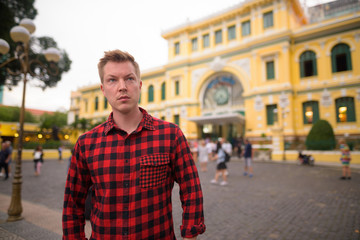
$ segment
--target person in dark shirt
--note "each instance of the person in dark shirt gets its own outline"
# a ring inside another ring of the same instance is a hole
[[[253,157],[253,149],[251,144],[249,140],[247,139],[245,140],[244,157],[244,161],[245,165],[244,166],[244,176],[250,175],[249,176],[250,178],[253,177],[253,169],[252,165]]]
[[[175,181],[179,184],[181,202],[183,210],[181,230],[181,236],[185,239],[196,239],[198,234],[205,232],[203,205],[203,196],[198,173],[187,141],[179,126],[153,117],[138,105],[142,83],[138,64],[130,54],[119,50],[105,52],[98,65],[102,91],[112,108],[112,112],[107,121],[79,137],[75,146],[66,182],[63,213],[63,239],[85,239],[84,226],[84,219],[85,199],[91,186],[93,193],[91,201],[92,207],[90,219],[92,226],[92,234],[90,239],[175,239],[172,215],[172,191]]]
[[[5,171],[5,176],[4,180],[7,180],[9,177],[9,173],[8,166],[9,160],[11,157],[11,153],[9,147],[9,145],[5,142],[4,141],[1,145],[0,158],[0,171],[1,173],[3,167]]]

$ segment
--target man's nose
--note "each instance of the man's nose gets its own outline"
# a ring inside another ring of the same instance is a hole
[[[119,86],[119,91],[124,90],[128,89],[127,88],[126,83],[122,78],[120,81],[119,79],[119,84],[118,88]]]

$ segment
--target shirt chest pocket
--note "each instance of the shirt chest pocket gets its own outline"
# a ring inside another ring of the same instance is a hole
[[[169,172],[170,168],[169,164],[170,162],[169,156],[166,154],[155,154],[151,155],[143,156],[140,161],[140,183],[141,187],[146,188],[154,187],[163,183],[165,180]]]

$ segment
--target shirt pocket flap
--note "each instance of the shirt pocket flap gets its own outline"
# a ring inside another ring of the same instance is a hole
[[[169,156],[168,154],[154,154],[150,155],[147,155],[142,157],[141,160],[141,165],[146,166],[158,166],[165,165],[169,164],[170,161]]]

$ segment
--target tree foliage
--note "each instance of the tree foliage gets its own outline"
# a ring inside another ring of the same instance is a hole
[[[335,148],[336,144],[335,136],[332,128],[330,124],[325,120],[318,120],[312,127],[306,139],[306,145],[307,149],[312,150],[331,150]]]
[[[32,36],[29,43],[29,59],[36,63],[41,63],[44,67],[40,68],[46,71],[39,75],[39,64],[33,64],[30,66],[30,70],[37,74],[34,76],[29,76],[29,80],[37,80],[32,84],[42,88],[43,90],[48,87],[55,87],[61,79],[63,73],[69,71],[71,66],[71,61],[65,50],[59,49],[55,40],[50,37],[36,37]],[[0,56],[0,64],[10,58],[16,47],[16,43],[13,42],[10,37],[10,32],[11,28],[19,24],[20,21],[24,18],[34,19],[37,15],[37,11],[34,7],[34,0],[0,0],[0,38],[4,39],[10,44],[10,52],[4,56]],[[57,65],[59,69],[58,73],[54,76],[50,74],[45,69],[49,68],[50,66],[41,52],[50,47],[57,48],[60,52],[61,58]],[[0,70],[0,85],[6,85],[10,90],[12,86],[16,86],[23,78],[22,74],[14,76],[10,75],[3,66]],[[14,61],[7,65],[8,68],[15,72],[20,68],[20,64],[18,61]]]
[[[17,122],[19,121],[20,113],[20,108],[18,107],[0,106],[0,121],[7,122]],[[38,121],[34,115],[27,111],[25,111],[25,116],[24,118],[25,122],[34,123],[38,122]]]

